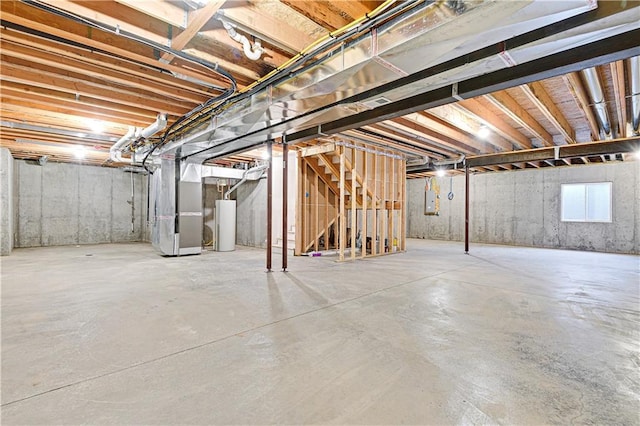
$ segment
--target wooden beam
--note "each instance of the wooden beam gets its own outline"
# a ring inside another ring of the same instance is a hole
[[[575,131],[566,118],[551,98],[540,82],[534,82],[529,84],[520,86],[521,89],[527,97],[538,109],[545,117],[563,136],[567,143],[576,143],[575,136]]]
[[[584,116],[588,122],[591,133],[592,140],[596,141],[600,139],[599,125],[593,112],[590,107],[590,101],[579,75],[575,72],[564,75],[563,78],[568,87],[571,91],[577,104],[582,111]]]
[[[333,11],[328,8],[326,2],[316,1],[284,0],[279,1],[297,12],[305,16],[328,31],[333,31],[343,27],[351,22],[351,19]]]
[[[454,104],[453,107],[474,118],[478,121],[494,130],[495,134],[493,138],[491,136],[486,140],[500,150],[512,150],[514,143],[518,145],[525,143],[526,137],[523,135],[517,136],[517,131],[507,123],[487,108],[487,103],[483,103],[476,99],[467,99],[469,100],[460,101]]]
[[[542,142],[543,145],[548,146],[554,145],[553,138],[540,123],[539,123],[514,99],[505,91],[502,91],[483,96],[489,103],[495,106],[517,123],[526,129]],[[512,139],[520,149],[528,149],[532,148],[530,140],[507,123],[501,120],[492,120],[496,122],[495,130],[517,139]]]
[[[398,117],[384,123],[386,125],[393,128],[398,128],[402,130],[410,132],[415,135],[416,138],[422,138],[426,140],[424,145],[428,147],[430,142],[437,146],[440,146],[455,152],[464,152],[473,151],[476,149],[473,145],[469,145],[456,139],[449,138],[435,131],[429,129],[422,124],[413,121],[404,117]]]
[[[12,41],[14,44],[48,52],[63,57],[77,60],[83,63],[94,65],[114,71],[118,71],[127,75],[133,76],[155,82],[167,87],[177,89],[175,94],[180,94],[181,89],[191,93],[197,93],[208,97],[212,97],[212,89],[207,88],[195,83],[174,77],[167,73],[160,72],[155,68],[147,66],[143,66],[95,51],[91,52],[84,49],[77,48],[69,45],[62,45],[58,43],[9,30],[5,30],[2,35],[2,42]]]
[[[326,153],[333,153],[336,149],[336,143],[325,143],[327,144],[304,147],[299,150],[302,157],[306,157],[313,156]]]
[[[184,28],[187,21],[187,12],[182,8],[169,2],[153,0],[115,0],[116,2],[129,7],[140,12],[178,28]]]
[[[30,88],[27,90],[20,86],[10,82],[3,82],[1,96],[7,98],[31,103],[37,108],[47,109],[52,110],[56,108],[66,108],[73,111],[73,115],[81,115],[93,113],[113,117],[114,119],[125,120],[133,125],[148,125],[150,121],[154,120],[157,114],[154,112],[116,104],[111,102],[96,100],[86,97],[76,100],[74,95],[62,92],[57,92],[46,89]],[[39,91],[44,91],[49,92],[44,94]]]
[[[70,0],[38,0],[42,3],[49,5],[56,9],[62,10],[87,19],[92,20],[113,28],[119,28],[119,30],[128,32],[137,36],[163,45],[167,44],[169,37],[169,26],[165,23],[155,19],[145,13],[115,4],[113,2],[99,1],[79,1],[75,2]]]
[[[224,16],[228,18],[232,21],[250,29],[258,36],[262,36],[267,43],[272,40],[294,51],[300,52],[315,40],[305,33],[281,20],[277,20],[254,7],[232,7],[224,9]]]
[[[216,13],[220,8],[224,4],[225,0],[211,0],[202,8],[195,11],[190,14],[187,27],[180,33],[171,40],[171,48],[174,50],[179,51],[183,50],[186,46],[204,26]],[[173,54],[165,53],[161,56],[161,60],[165,62],[171,62],[175,57]]]
[[[80,73],[84,76],[96,78],[135,89],[147,91],[175,99],[188,101],[197,105],[207,100],[207,96],[182,89],[161,84],[147,78],[142,78],[128,73],[86,63],[80,60],[74,59],[27,47],[20,46],[14,43],[3,40],[0,44],[3,55],[25,61],[31,61],[44,66],[49,70],[58,69],[74,73]]]
[[[6,1],[0,1],[0,6],[3,20],[57,37],[71,41],[141,63],[191,77],[215,85],[225,85],[224,80],[218,77],[213,78],[203,73],[161,62],[154,58],[154,51],[151,47],[142,46],[138,43],[119,37],[111,33],[93,29],[91,30],[85,25],[68,20],[58,20],[55,27],[47,24],[50,20],[49,14],[32,8],[27,5]]]
[[[7,63],[3,55],[0,55],[0,59],[3,63],[1,74],[3,80],[21,84],[33,85],[52,90],[57,90],[81,96],[87,96],[93,98],[112,102],[117,99],[119,103],[133,107],[145,107],[158,112],[163,112],[179,116],[189,111],[191,106],[168,100],[161,100],[148,95],[120,89],[108,85],[79,80],[70,75],[63,75],[36,69],[25,66],[19,66],[12,63]]]
[[[624,65],[624,61],[617,61],[609,64],[610,70],[612,77],[615,99],[615,105],[618,123],[618,137],[627,137],[627,120],[626,95]]]

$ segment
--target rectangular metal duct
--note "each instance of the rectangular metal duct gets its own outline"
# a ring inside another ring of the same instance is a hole
[[[232,105],[187,135],[166,145],[162,152],[171,152],[182,145],[182,157],[191,156],[207,148],[212,148],[189,160],[196,162],[220,155],[295,131],[316,126],[372,108],[371,100],[382,96],[390,101],[395,101],[460,80],[508,67],[511,61],[521,63],[535,58],[544,50],[558,51],[589,42],[595,30],[616,33],[627,31],[629,25],[638,25],[634,16],[624,16],[602,29],[579,29],[574,33],[556,35],[511,51],[497,52],[494,56],[433,75],[387,92],[353,102],[336,104],[343,100],[368,91],[477,50],[593,9],[597,5],[590,0],[553,1],[543,0],[515,1],[488,1],[465,1],[466,10],[458,16],[442,2],[426,4],[377,28],[373,29],[303,72],[286,79]]]

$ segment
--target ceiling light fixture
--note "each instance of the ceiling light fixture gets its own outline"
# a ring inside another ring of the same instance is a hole
[[[436,173],[437,176],[440,177],[444,177],[446,175],[446,171],[443,169],[438,169]]]
[[[490,132],[489,128],[483,125],[483,126],[480,127],[478,131],[478,136],[483,139],[487,139],[490,134]]]
[[[634,154],[635,158],[639,160],[640,160],[640,150],[637,150]]]
[[[88,122],[88,127],[95,133],[102,133],[104,130],[104,124],[101,120],[90,119]]]
[[[81,145],[80,145],[73,147],[74,154],[77,159],[81,159],[80,160],[85,158],[86,150],[85,146]]]

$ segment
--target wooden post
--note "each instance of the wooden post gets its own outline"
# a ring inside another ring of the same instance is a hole
[[[368,166],[367,168],[368,154],[366,149],[362,151],[362,179],[363,183],[362,192],[362,222],[361,245],[361,257],[366,257],[367,244],[368,208]]]
[[[372,233],[371,254],[374,255],[376,254],[378,249],[377,240],[378,229],[377,222],[378,196],[378,182],[377,175],[378,171],[377,169],[378,157],[377,150],[374,150],[372,162],[373,188],[372,211]]]
[[[313,214],[312,215],[312,229],[313,231],[312,236],[314,244],[314,252],[319,250],[318,238],[319,226],[319,177],[317,173],[314,173],[314,184],[311,190],[311,206]]]
[[[380,226],[380,241],[379,252],[384,255],[385,249],[386,229],[384,221],[385,217],[384,210],[386,209],[387,193],[387,157],[383,155],[381,156],[382,163],[381,177],[382,181],[382,201],[381,205]]]
[[[305,159],[305,167],[303,173],[303,183],[302,190],[303,206],[303,210],[302,214],[304,215],[303,225],[304,227],[301,231],[303,236],[302,240],[303,240],[302,250],[306,250],[309,243],[309,237],[311,225],[310,223],[309,200],[307,195],[309,194],[309,173],[308,175],[309,166],[307,165]]]
[[[356,176],[356,163],[357,165],[356,149],[352,147],[351,152],[351,204],[351,255],[351,259],[355,259],[356,255],[356,243],[357,221],[357,199]]]
[[[339,248],[339,260],[342,261],[344,260],[344,249],[346,244],[346,240],[345,236],[346,232],[345,197],[345,156],[344,147],[340,145],[339,153],[340,151],[340,175],[339,179],[340,189],[340,199],[339,201],[340,205]]]
[[[325,183],[324,187],[325,187],[324,195],[325,199],[324,225],[324,247],[323,245],[324,250],[329,250],[329,185]]]

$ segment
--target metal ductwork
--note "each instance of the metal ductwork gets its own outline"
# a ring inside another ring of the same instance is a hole
[[[630,8],[609,17],[552,34],[479,59],[429,74],[421,72],[487,47],[500,45],[503,41],[591,10],[597,5],[589,0],[553,2],[538,0],[512,2],[480,1],[457,3],[455,13],[443,2],[422,3],[410,10],[369,30],[339,49],[334,49],[313,63],[291,73],[252,95],[237,100],[219,111],[209,120],[203,121],[186,134],[176,137],[156,152],[156,156],[174,152],[180,146],[182,158],[197,162],[250,148],[264,141],[314,127],[320,135],[324,124],[465,80],[587,44],[592,41],[594,32],[601,37],[613,36],[638,27],[636,8]]]
[[[596,68],[592,67],[581,71],[586,82],[587,88],[597,116],[600,125],[600,129],[606,139],[613,139],[613,137],[605,97],[600,82]]]
[[[640,134],[640,56],[636,56],[631,58],[630,59],[630,68],[631,74],[630,78],[631,82],[631,95],[630,93],[632,109],[632,120],[631,120],[633,132],[636,136]]]

